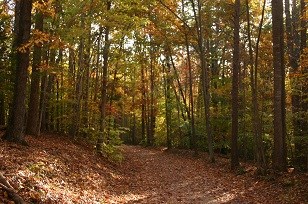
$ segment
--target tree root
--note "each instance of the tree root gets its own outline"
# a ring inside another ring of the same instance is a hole
[[[20,197],[16,191],[5,178],[0,172],[0,188],[1,188],[6,191],[12,200],[17,204],[26,204],[28,203],[24,201],[22,197]]]

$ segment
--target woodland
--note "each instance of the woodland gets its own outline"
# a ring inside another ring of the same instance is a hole
[[[307,0],[0,0],[0,203],[304,203],[308,202],[308,95]]]

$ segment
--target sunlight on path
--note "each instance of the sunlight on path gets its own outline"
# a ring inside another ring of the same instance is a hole
[[[236,195],[228,192],[220,192],[219,187],[215,185],[215,181],[211,180],[206,176],[207,170],[202,162],[189,158],[182,157],[164,151],[145,149],[138,147],[124,146],[125,158],[124,164],[129,171],[133,173],[130,178],[128,186],[129,192],[119,195],[115,195],[110,198],[109,202],[120,203],[212,203],[224,203],[235,199]]]

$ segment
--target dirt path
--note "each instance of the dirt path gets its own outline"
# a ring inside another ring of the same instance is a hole
[[[228,165],[224,170],[216,172],[215,168],[221,168],[218,164],[211,167],[204,161],[191,156],[171,153],[164,151],[150,149],[146,149],[139,147],[125,146],[123,147],[125,158],[123,165],[126,170],[124,182],[120,182],[116,184],[120,193],[114,195],[109,200],[116,202],[126,201],[124,203],[282,203],[278,200],[277,195],[268,195],[266,189],[262,189],[262,184],[255,183],[251,180],[245,181],[239,176],[228,173]]]
[[[133,202],[144,203],[217,203],[217,200],[210,195],[209,193],[212,189],[206,184],[208,179],[201,174],[205,173],[197,170],[204,167],[197,161],[193,161],[189,159],[184,159],[172,154],[169,154],[163,151],[145,149],[138,147],[125,146],[124,148],[126,160],[125,162],[130,172],[130,178],[129,189],[132,194],[138,193],[139,198]]]

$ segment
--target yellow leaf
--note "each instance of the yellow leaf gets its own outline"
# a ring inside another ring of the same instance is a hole
[[[8,198],[8,194],[5,190],[4,195],[5,196],[3,197]]]

